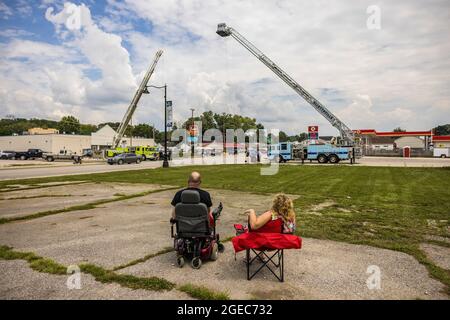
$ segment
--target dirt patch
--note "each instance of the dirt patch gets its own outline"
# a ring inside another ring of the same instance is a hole
[[[436,245],[433,244],[423,243],[420,247],[433,262],[438,266],[445,269],[450,270],[450,248]]]
[[[248,292],[254,298],[252,299],[263,300],[295,300],[296,298],[296,294],[294,290],[257,290],[253,291]]]
[[[333,201],[331,200],[327,200],[323,202],[312,206],[303,213],[305,214],[318,215],[322,215],[321,210],[322,210],[333,206],[337,204]]]
[[[450,238],[441,236],[429,235],[425,236],[425,238],[426,240],[437,241],[448,243],[450,244]]]

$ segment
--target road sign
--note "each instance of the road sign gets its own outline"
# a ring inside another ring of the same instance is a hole
[[[196,125],[191,125],[189,128],[189,134],[192,138],[193,137],[198,135],[198,126]]]

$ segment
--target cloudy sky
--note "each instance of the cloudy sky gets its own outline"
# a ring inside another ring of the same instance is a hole
[[[190,114],[190,108],[195,108],[195,113],[207,111],[235,113],[255,118],[269,128],[278,128],[292,134],[305,131],[308,125],[319,125],[322,134],[338,134],[335,130],[301,98],[232,38],[222,38],[215,34],[217,23],[225,22],[235,28],[307,89],[351,128],[373,128],[377,130],[390,130],[398,126],[410,130],[424,130],[450,121],[450,2],[446,0],[353,1],[231,0],[186,1],[166,0],[52,1],[0,0],[0,116],[33,117],[56,119],[69,114],[74,115],[84,122],[95,123],[120,120],[157,49],[162,48],[164,53],[150,82],[155,85],[168,84],[169,99],[173,100],[175,120],[182,120]],[[163,91],[153,91],[142,99],[133,123],[153,123],[163,128]],[[379,28],[374,28],[373,9],[374,4],[380,11]]]

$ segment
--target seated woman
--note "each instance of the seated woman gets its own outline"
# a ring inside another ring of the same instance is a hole
[[[249,220],[249,229],[255,231],[260,229],[261,233],[265,226],[271,225],[271,230],[275,226],[280,225],[280,233],[294,233],[296,227],[295,218],[295,213],[292,200],[284,194],[277,194],[274,199],[271,210],[267,211],[261,215],[257,216],[255,210],[251,209],[246,210],[245,213],[248,214]]]

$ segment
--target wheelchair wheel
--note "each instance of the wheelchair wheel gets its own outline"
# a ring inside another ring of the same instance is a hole
[[[210,257],[210,260],[214,261],[217,260],[218,256],[218,247],[217,243],[214,243],[212,249]]]
[[[221,253],[223,253],[225,249],[224,245],[221,243],[219,243],[218,246],[218,251]]]
[[[177,265],[180,269],[181,268],[184,266],[185,262],[184,258],[182,257],[184,256],[177,256]]]
[[[201,261],[200,257],[194,257],[191,262],[191,264],[192,268],[196,269],[200,269],[201,265],[202,265],[202,261]]]

